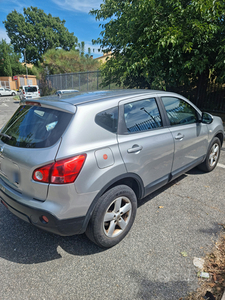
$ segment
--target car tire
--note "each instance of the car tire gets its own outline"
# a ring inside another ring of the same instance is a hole
[[[133,224],[136,215],[137,207],[137,199],[135,194],[133,190],[129,187],[125,185],[120,185],[114,187],[109,190],[99,198],[95,207],[87,228],[86,233],[87,237],[92,241],[99,246],[103,248],[109,248],[117,244],[126,236]]]
[[[15,96],[16,95],[14,91],[12,94],[12,96]]]
[[[209,172],[213,170],[216,166],[218,162],[220,156],[221,144],[221,143],[219,139],[220,138],[214,137],[210,145],[205,159],[203,163],[201,163],[198,167],[199,169],[205,172]]]

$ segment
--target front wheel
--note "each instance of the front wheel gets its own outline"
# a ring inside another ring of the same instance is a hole
[[[12,96],[15,96],[16,95],[14,91],[12,94]]]
[[[208,154],[207,152],[206,158],[204,162],[198,166],[198,168],[205,172],[209,172],[213,170],[216,166],[218,162],[220,155],[221,143],[219,139],[220,138],[214,137],[209,147]]]
[[[127,234],[132,226],[136,215],[137,205],[137,199],[135,194],[132,189],[125,185],[119,185],[109,190],[99,198],[94,210],[86,231],[86,234],[88,238],[99,246],[105,248],[109,248],[119,243]]]

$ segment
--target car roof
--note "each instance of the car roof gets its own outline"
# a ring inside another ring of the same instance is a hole
[[[84,92],[65,94],[61,95],[60,97],[56,95],[41,97],[40,99],[44,101],[56,101],[65,102],[69,103],[73,105],[77,105],[89,102],[98,101],[104,101],[112,99],[124,98],[146,94],[161,93],[163,93],[163,91],[152,90],[142,89],[125,89],[123,90],[106,90],[100,91]]]
[[[68,93],[57,95],[46,96],[34,99],[29,99],[29,102],[38,102],[43,105],[52,106],[56,107],[65,111],[69,111],[73,113],[74,111],[74,106],[81,105],[94,102],[105,101],[115,101],[115,100],[119,101],[147,94],[149,95],[158,93],[162,94],[168,94],[168,92],[161,91],[157,90],[137,89],[124,89],[122,90],[106,90],[87,92],[80,92]],[[174,93],[169,93],[172,94]]]

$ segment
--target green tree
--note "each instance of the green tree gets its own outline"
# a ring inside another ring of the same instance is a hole
[[[9,46],[6,42],[6,41],[2,39],[2,41],[0,43],[0,72],[1,76],[12,76],[12,70],[11,63],[10,59],[9,54],[10,47]]]
[[[31,6],[30,8],[24,8],[23,14],[18,13],[16,10],[13,11],[7,15],[7,19],[3,22],[5,26],[8,35],[11,40],[11,43],[14,47],[15,52],[20,53],[24,53],[24,49],[26,49],[26,61],[32,63],[37,64],[38,61],[42,59],[42,55],[48,50],[53,48],[57,48],[59,47],[65,50],[69,50],[77,45],[77,39],[74,35],[74,33],[69,33],[68,29],[65,26],[65,20],[61,21],[59,17],[54,17],[50,14],[45,14],[43,10]]]
[[[3,41],[0,41],[0,74],[3,76],[11,76],[21,74],[26,74],[26,70],[25,66],[21,64],[20,59],[21,61],[21,55],[14,52],[14,49],[12,45],[7,43],[5,40],[1,40]],[[33,69],[28,68],[28,74],[33,75],[34,73]]]
[[[93,42],[100,44],[102,49],[106,52],[112,51],[113,55],[102,68],[102,71],[105,76],[105,85],[114,82],[119,85],[123,84],[130,87],[148,87],[166,88],[183,84],[188,84],[195,82],[200,86],[206,86],[209,76],[221,81],[225,81],[225,2],[222,0],[152,0],[125,0],[121,1],[111,0],[104,0],[101,8],[90,12],[98,20],[103,20],[101,37]]]
[[[45,69],[47,67],[49,74],[53,74],[68,73],[75,72],[90,71],[98,69],[99,65],[97,61],[92,59],[89,55],[83,55],[83,51],[79,52],[79,50],[74,50],[66,51],[62,49],[51,49],[46,52],[43,56],[43,65]],[[83,46],[82,49],[84,48]]]

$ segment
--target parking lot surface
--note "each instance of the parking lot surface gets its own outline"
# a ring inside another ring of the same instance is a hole
[[[62,237],[42,231],[22,221],[8,211],[4,206],[0,204],[0,299],[93,299],[122,299],[175,300],[185,296],[189,292],[194,290],[198,287],[197,270],[193,264],[193,257],[204,257],[212,248],[222,228],[219,224],[225,223],[224,189],[225,165],[225,144],[222,149],[219,164],[213,172],[206,174],[195,168],[186,174],[140,201],[135,222],[130,232],[125,239],[116,246],[108,250],[104,250],[91,243],[84,234],[70,237]],[[11,97],[5,98],[1,97],[0,102],[0,129],[18,107],[18,102]],[[183,252],[187,252],[187,256],[182,256]]]

